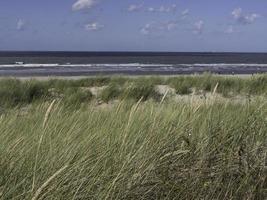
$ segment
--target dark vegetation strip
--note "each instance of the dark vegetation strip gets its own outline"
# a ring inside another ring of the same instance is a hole
[[[215,76],[208,74],[205,75],[193,76],[159,77],[161,76],[132,78],[126,77],[100,77],[88,78],[77,80],[64,80],[54,79],[45,81],[35,80],[29,80],[23,81],[15,79],[2,79],[0,82],[0,107],[11,107],[28,104],[37,101],[45,101],[59,96],[67,105],[78,104],[92,100],[94,98],[92,93],[88,90],[83,89],[85,88],[107,86],[102,92],[99,97],[102,101],[107,102],[113,99],[131,99],[138,100],[143,96],[143,100],[152,99],[158,100],[160,96],[155,89],[155,85],[168,85],[173,88],[174,88],[177,94],[184,95],[192,93],[193,88],[197,91],[211,92],[218,82],[218,87],[217,92],[225,96],[238,95],[267,95],[267,75],[257,75],[246,78],[237,77]]]

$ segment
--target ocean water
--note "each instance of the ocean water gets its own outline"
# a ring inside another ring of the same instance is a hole
[[[143,74],[189,74],[209,72],[219,74],[244,74],[267,73],[267,53],[170,53],[166,52],[162,53],[148,52],[0,52],[0,76],[76,76],[102,74],[126,74],[130,75]]]

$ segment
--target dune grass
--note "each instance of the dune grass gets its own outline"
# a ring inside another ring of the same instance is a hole
[[[173,77],[143,77],[137,78],[115,77],[98,77],[91,79],[76,80],[22,81],[8,79],[0,80],[0,199],[109,199],[260,199],[265,199],[267,195],[267,108],[266,97],[243,103],[232,103],[228,101],[219,101],[216,95],[206,101],[195,101],[193,95],[188,102],[178,102],[171,99],[166,99],[156,91],[155,85],[169,85],[179,94],[190,94],[193,90],[216,91],[226,96],[243,94],[250,95],[267,95],[266,75],[247,78],[218,77],[207,74],[203,76]],[[90,87],[103,87],[99,96],[95,96],[89,91]],[[99,100],[106,102],[117,100],[105,107],[97,105]]]
[[[67,100],[71,92],[73,100],[82,103],[93,99],[92,95],[89,90],[85,90],[91,87],[100,87],[105,86],[106,88],[100,96],[101,99],[105,102],[116,99],[134,99],[138,101],[142,95],[145,100],[152,98],[156,100],[160,98],[160,95],[155,90],[155,86],[160,85],[168,85],[175,89],[176,93],[182,95],[186,95],[190,94],[194,91],[212,92],[213,88],[218,84],[217,92],[226,97],[238,95],[267,95],[267,75],[255,75],[247,78],[220,76],[216,76],[209,74],[203,74],[205,75],[193,76],[161,77],[137,77],[132,78],[128,77],[95,77],[78,80],[60,80],[54,79],[46,81],[31,80],[21,81],[14,79],[4,79],[0,80],[0,106],[11,107],[28,104],[37,101],[50,100],[56,98],[61,98]]]
[[[193,103],[182,103],[178,104],[167,102],[160,104],[151,100],[142,103],[125,100],[107,109],[99,108],[90,103],[81,109],[70,109],[61,102],[55,101],[52,105],[48,102],[34,104],[27,113],[21,114],[20,108],[12,109],[0,117],[0,199],[264,199],[267,194],[267,173],[266,169],[267,157],[267,103],[260,101],[243,105],[223,104],[215,101],[201,104]]]

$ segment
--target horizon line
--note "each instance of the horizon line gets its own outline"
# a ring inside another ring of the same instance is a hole
[[[219,53],[223,53],[242,54],[267,54],[267,52],[260,52],[238,51],[101,51],[86,51],[68,50],[0,50],[0,53],[156,53],[154,54],[161,53],[202,53],[214,53],[214,54]]]

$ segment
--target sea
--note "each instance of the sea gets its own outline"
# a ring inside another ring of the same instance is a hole
[[[267,73],[267,53],[211,53],[206,52],[202,53],[196,52],[50,52],[34,52],[0,51],[0,76],[15,76],[19,77],[36,76],[79,76],[102,75],[162,75],[193,74],[211,73],[218,74],[252,74]]]

